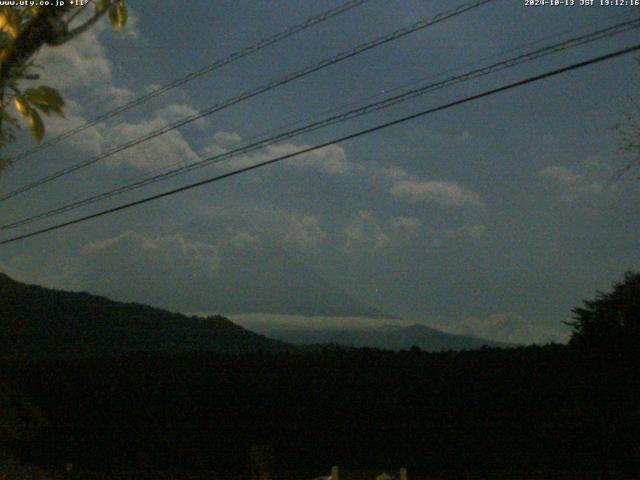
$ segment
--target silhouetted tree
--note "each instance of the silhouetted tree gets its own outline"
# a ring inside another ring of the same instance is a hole
[[[640,346],[640,273],[627,272],[622,282],[613,285],[613,291],[609,293],[597,292],[596,300],[584,300],[584,307],[575,308],[573,312],[575,321],[566,323],[573,328],[571,344],[602,349],[634,349]]]

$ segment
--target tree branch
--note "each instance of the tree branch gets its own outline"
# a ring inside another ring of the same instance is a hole
[[[103,8],[100,12],[96,12],[93,16],[84,23],[70,31],[66,32],[64,35],[60,36],[53,40],[54,41],[49,44],[58,46],[65,43],[88,30],[108,12],[108,8]]]
[[[0,91],[4,90],[10,79],[15,76],[15,72],[23,68],[31,58],[43,45],[55,42],[56,38],[64,34],[65,25],[61,18],[70,8],[70,4],[61,6],[53,7],[43,7],[24,27],[13,42],[6,50],[0,62]]]

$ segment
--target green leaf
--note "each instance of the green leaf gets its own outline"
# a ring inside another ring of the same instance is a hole
[[[58,91],[52,88],[45,86],[41,86],[34,89],[29,89],[25,91],[25,96],[31,105],[37,108],[47,115],[52,111],[60,116],[65,117],[62,108],[64,105],[64,100]]]
[[[114,29],[119,30],[123,28],[126,24],[128,16],[127,9],[125,5],[124,0],[116,0],[109,9],[109,18],[112,25]]]
[[[38,143],[41,142],[44,136],[44,125],[40,116],[37,111],[32,109],[29,118],[29,124],[33,136]]]
[[[15,103],[16,109],[20,114],[24,116],[28,116],[31,110],[28,102],[23,96],[18,94],[15,98]]]

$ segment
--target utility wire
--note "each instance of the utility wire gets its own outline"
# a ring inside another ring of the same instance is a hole
[[[260,138],[264,139],[277,132],[304,124],[321,115],[327,115],[342,111],[347,108],[351,108],[360,105],[367,101],[407,89],[428,81],[434,81],[459,71],[459,68],[450,68],[436,75],[430,75],[399,85],[382,89],[378,92],[360,97],[356,100],[348,102],[296,120],[262,131],[247,138],[245,143],[251,143]],[[505,54],[520,51],[524,48],[541,44],[546,41],[556,39],[570,33],[587,30],[586,25],[581,27],[568,29],[540,38],[535,41],[508,48],[501,53]],[[185,166],[185,159],[167,165],[161,166],[148,170],[131,178],[135,182],[160,173],[167,173],[175,167]],[[487,60],[499,59],[501,54],[492,54],[469,63],[469,66],[476,66]],[[605,19],[623,18],[627,19],[629,15],[608,15]],[[602,24],[602,20],[589,23],[588,27]],[[67,202],[58,202],[57,206],[66,205]],[[80,198],[73,198],[73,203]],[[239,142],[233,142],[233,146],[240,143]],[[286,118],[292,119],[292,115]]]
[[[471,10],[493,1],[494,0],[476,0],[459,6],[395,31],[391,33],[360,45],[350,50],[345,51],[282,77],[249,91],[245,92],[222,103],[214,105],[140,137],[110,149],[105,152],[48,175],[0,196],[0,202],[8,199],[91,165],[99,161],[157,137],[212,114],[308,75],[377,47]]]
[[[259,150],[267,146],[316,130],[375,112],[398,104],[436,90],[520,65],[554,53],[605,38],[620,34],[626,31],[640,27],[640,18],[630,21],[621,23],[558,43],[548,46],[457,75],[372,103],[306,125],[193,163],[128,184],[106,192],[73,202],[0,226],[0,229],[15,228],[70,211],[105,199],[177,176],[205,166]]]
[[[215,61],[201,68],[162,86],[156,88],[147,93],[128,102],[116,108],[106,112],[86,122],[23,152],[16,155],[13,159],[14,163],[59,143],[64,140],[91,127],[117,116],[131,109],[182,85],[234,62],[240,59],[288,38],[313,26],[357,7],[371,0],[351,0],[341,5],[309,18],[303,22],[253,44]]]
[[[502,92],[513,89],[532,83],[628,54],[640,50],[640,44],[620,50],[537,75],[477,94],[453,101],[443,105],[406,116],[385,123],[325,142],[288,154],[280,156],[223,174],[154,195],[55,225],[1,241],[0,245],[8,244],[56,230],[140,205],[231,177],[324,148],[331,145],[344,142],[422,117]]]

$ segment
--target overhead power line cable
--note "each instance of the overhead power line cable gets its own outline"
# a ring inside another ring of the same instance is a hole
[[[344,111],[348,108],[352,108],[365,102],[401,91],[422,84],[427,81],[434,81],[443,78],[460,70],[460,68],[450,68],[437,74],[424,77],[391,87],[387,87],[379,91],[331,108],[325,109],[317,113],[293,120],[281,125],[263,130],[258,134],[251,135],[246,139],[245,144],[253,144],[257,139],[269,137],[277,132],[281,132],[285,129],[290,129],[306,123],[321,115],[326,115]],[[573,28],[554,33],[530,42],[511,47],[503,51],[502,55],[521,51],[526,48],[542,44],[546,41],[555,40],[567,34],[572,34],[582,31],[588,30],[585,25],[578,28]],[[163,172],[169,172],[172,168],[184,166],[186,162],[182,159],[168,165],[152,168],[132,178],[133,182],[143,181],[151,175],[154,176]],[[485,61],[501,58],[500,54],[494,53],[469,63],[469,67],[481,65]],[[622,15],[607,15],[605,19],[628,18],[628,14]],[[602,18],[596,22],[590,22],[589,27],[602,25]],[[621,30],[606,36],[612,36],[624,32]],[[201,159],[192,165],[200,164]],[[68,202],[59,202],[60,206]],[[240,144],[237,140],[233,145]],[[287,116],[288,120],[294,116]],[[593,38],[598,41],[601,38]],[[637,28],[634,24],[633,28]]]
[[[425,19],[368,42],[359,45],[352,49],[345,51],[265,84],[261,86],[191,115],[130,141],[112,148],[107,151],[41,178],[0,196],[0,201],[4,201],[27,191],[94,164],[99,161],[138,145],[229,107],[264,93],[338,63],[395,40],[471,10],[493,1],[494,0],[475,0]]]
[[[387,108],[436,90],[510,68],[562,51],[616,35],[640,27],[640,18],[630,21],[621,23],[593,32],[544,47],[513,57],[429,84],[335,115],[308,124],[234,149],[208,158],[139,180],[106,192],[56,207],[0,226],[0,229],[7,229],[21,226],[54,216],[152,184],[216,163],[253,152],[281,141],[290,139],[306,133],[362,116]]]
[[[564,67],[533,76],[496,88],[409,115],[315,145],[295,152],[280,156],[226,173],[209,178],[177,188],[117,206],[88,215],[1,241],[0,245],[4,245],[22,240],[77,224],[167,197],[205,185],[261,168],[333,145],[364,136],[397,125],[460,105],[539,81],[625,55],[640,50],[640,44],[586,60]]]
[[[91,127],[108,120],[182,85],[268,47],[286,39],[309,28],[369,2],[371,0],[350,0],[345,3],[309,18],[303,22],[259,41],[211,63],[157,88],[122,105],[104,113],[76,127],[70,129],[34,147],[17,154],[14,158],[14,163],[59,143],[68,138],[86,130]]]

